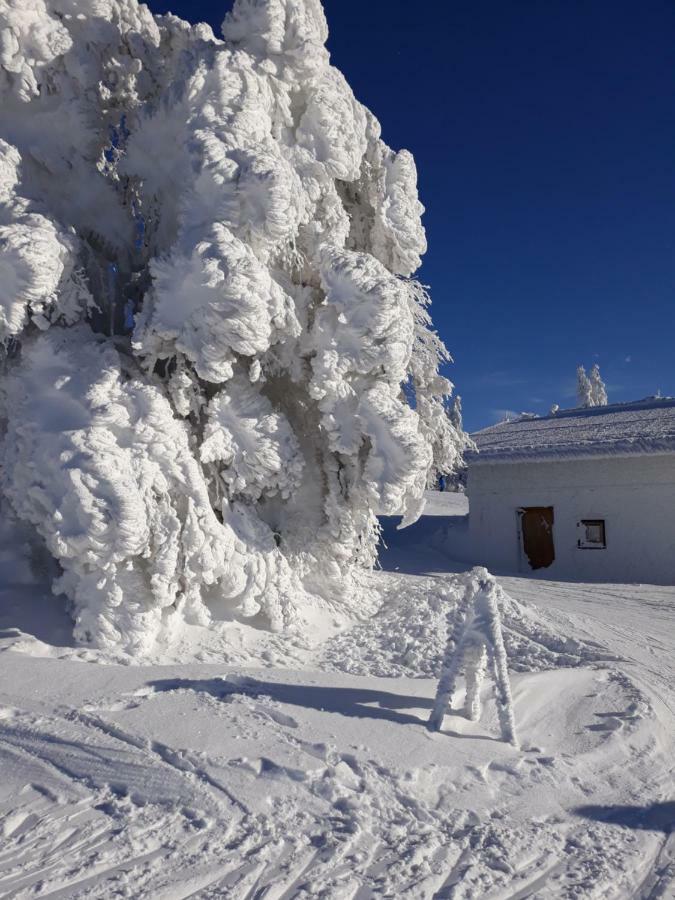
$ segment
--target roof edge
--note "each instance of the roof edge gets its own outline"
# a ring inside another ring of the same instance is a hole
[[[548,448],[526,447],[512,450],[480,451],[471,451],[465,454],[465,460],[470,466],[531,462],[548,462],[605,458],[627,457],[644,455],[657,456],[666,456],[675,455],[675,438],[668,440],[630,440],[613,442],[560,445]]]
[[[566,409],[560,409],[555,412],[544,415],[528,415],[495,423],[479,430],[471,433],[471,437],[505,426],[517,426],[525,423],[552,421],[570,418],[587,418],[606,415],[623,411],[640,411],[675,407],[675,398],[669,397],[660,398],[650,397],[642,400],[588,407],[577,407]]]

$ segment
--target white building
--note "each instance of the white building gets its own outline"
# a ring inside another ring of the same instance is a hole
[[[542,418],[525,418],[499,424],[473,435],[479,451],[468,454],[469,520],[448,529],[446,546],[458,559],[483,564],[498,571],[527,572],[535,570],[556,580],[675,583],[675,399],[652,399],[635,403],[564,411]]]

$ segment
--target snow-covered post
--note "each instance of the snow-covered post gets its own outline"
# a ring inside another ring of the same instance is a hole
[[[501,590],[494,579],[485,568],[477,567],[469,574],[464,615],[461,627],[461,635],[454,646],[449,641],[441,673],[435,702],[428,725],[430,730],[440,731],[446,713],[451,707],[458,674],[464,666],[466,681],[466,697],[464,711],[467,718],[476,721],[480,715],[480,688],[485,675],[488,670],[493,680],[501,730],[503,740],[517,746],[512,700],[499,611],[497,603]]]
[[[477,642],[476,644],[468,648],[465,657],[465,668],[466,694],[464,712],[466,718],[472,721],[478,721],[481,713],[480,691],[487,669],[487,652],[484,644]]]

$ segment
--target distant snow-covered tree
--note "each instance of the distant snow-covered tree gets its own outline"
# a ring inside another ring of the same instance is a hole
[[[606,387],[601,377],[599,366],[596,362],[591,370],[589,378],[591,386],[591,392],[594,406],[604,406],[608,404],[608,399]]]
[[[584,367],[580,364],[577,369],[577,396],[578,406],[582,408],[593,407],[595,404],[593,393],[593,387]]]
[[[464,452],[475,448],[475,444],[469,435],[464,431],[463,424],[461,396],[455,394],[450,402],[446,403],[446,413],[450,428],[450,434],[455,450],[452,456],[445,455],[444,461],[440,455],[436,454],[428,479],[428,488],[438,490],[441,486],[441,476],[443,480],[443,489],[452,492],[463,491],[466,487],[468,471],[464,458]]]
[[[452,388],[437,370],[448,354],[431,325],[426,291],[412,278],[426,247],[413,157],[384,144],[376,118],[357,101],[341,73],[329,64],[326,22],[320,0],[236,0],[217,40],[207,25],[192,26],[171,15],[154,17],[138,0],[0,2],[0,245],[0,339],[5,345],[0,403],[1,489],[23,519],[33,524],[64,572],[59,587],[71,597],[79,639],[120,648],[145,649],[159,636],[170,637],[183,621],[206,622],[216,607],[227,616],[256,616],[278,630],[302,619],[309,606],[357,610],[367,593],[358,574],[373,564],[378,538],[377,513],[401,514],[405,525],[421,514],[429,471],[450,472],[460,464],[465,437],[444,406]]]
[[[459,434],[463,433],[463,425],[462,400],[460,395],[456,394],[453,398],[450,410],[449,417],[452,425]]]

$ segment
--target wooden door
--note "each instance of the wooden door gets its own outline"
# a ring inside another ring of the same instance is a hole
[[[555,559],[553,532],[554,512],[553,507],[531,507],[520,509],[520,519],[523,550],[533,570],[549,567]]]

